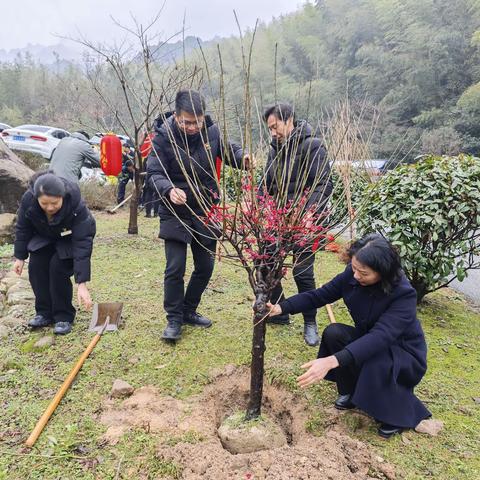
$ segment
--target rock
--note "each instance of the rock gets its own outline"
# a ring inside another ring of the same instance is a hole
[[[432,436],[436,436],[443,428],[444,424],[442,421],[433,419],[427,419],[420,422],[415,428],[415,432],[427,434]]]
[[[26,304],[30,304],[34,302],[35,298],[33,291],[29,290],[23,290],[21,291],[17,291],[10,294],[8,291],[7,296],[7,305]]]
[[[4,213],[0,215],[0,245],[8,243],[13,243],[15,235],[15,225],[16,215],[13,213]]]
[[[473,401],[477,404],[480,404],[480,397],[473,397]]]
[[[6,338],[8,337],[10,332],[9,328],[5,325],[4,324],[0,324],[0,339]]]
[[[11,306],[10,306],[9,310],[8,308],[7,316],[12,317],[18,318],[22,318],[22,322],[27,309],[29,308],[29,304],[19,304]]]
[[[256,421],[243,423],[238,421],[239,416],[238,414],[226,419],[217,432],[223,446],[226,450],[233,454],[248,453],[281,447],[287,444],[287,440],[285,435],[281,428],[265,417]]]
[[[55,340],[53,336],[44,336],[37,340],[33,346],[34,349],[39,349],[41,350],[49,347],[55,344]]]
[[[17,284],[23,282],[23,281],[20,277],[16,275],[15,277],[5,276],[0,282],[0,291],[1,293],[5,293],[9,290],[8,289]]]
[[[8,148],[4,142],[0,142],[0,213],[14,213],[18,210],[19,203],[23,194],[27,189],[29,181],[34,172]]]
[[[21,279],[8,288],[7,295],[17,292],[29,291],[33,293],[31,287],[29,283],[22,279]]]
[[[114,398],[123,398],[128,397],[132,395],[134,391],[134,389],[131,385],[124,381],[120,379],[116,379],[113,384],[110,396]]]
[[[7,327],[14,328],[19,326],[23,326],[26,322],[21,318],[11,316],[7,315],[7,316],[0,318],[0,325],[6,326]]]

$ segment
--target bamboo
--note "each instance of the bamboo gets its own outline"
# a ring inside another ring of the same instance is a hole
[[[326,304],[326,308],[327,312],[330,322],[331,323],[336,323],[336,320],[333,311],[332,307],[330,304]]]
[[[107,320],[101,332],[97,333],[79,359],[49,405],[24,444],[29,447],[33,447],[41,433],[63,397],[78,373],[86,359],[92,351],[98,342],[108,322]]]

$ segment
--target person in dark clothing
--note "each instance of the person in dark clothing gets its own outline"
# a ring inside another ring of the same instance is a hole
[[[249,158],[243,155],[242,147],[230,143],[224,146],[219,129],[205,112],[205,101],[197,91],[184,90],[177,93],[175,103],[175,111],[160,116],[155,123],[156,134],[152,143],[152,150],[148,158],[147,177],[150,186],[159,194],[161,201],[159,208],[160,226],[159,237],[165,240],[166,265],[164,280],[164,307],[167,314],[167,325],[162,337],[167,340],[179,340],[182,324],[204,327],[208,327],[213,323],[196,311],[213,271],[216,246],[216,237],[202,219],[211,206],[218,202],[219,193],[215,168],[218,157],[236,168],[246,168]],[[194,267],[188,286],[184,290],[184,279],[188,243],[192,251]]]
[[[342,298],[354,320],[354,326],[337,323],[331,324],[324,330],[317,359],[302,366],[308,370],[298,378],[299,386],[306,387],[324,378],[336,382],[339,395],[334,405],[338,409],[360,408],[381,423],[378,430],[380,436],[387,438],[407,428],[413,428],[432,414],[414,394],[414,388],[422,379],[426,371],[427,348],[423,331],[416,314],[416,292],[402,271],[399,256],[389,242],[378,234],[370,234],[354,243],[348,252],[351,261],[343,272],[321,288],[296,295],[275,305],[268,304],[272,315],[301,312],[321,307]]]
[[[142,202],[144,206],[146,212],[145,217],[148,218],[157,217],[158,215],[160,204],[160,199],[158,194],[155,188],[146,181],[145,181],[142,193]],[[145,161],[145,169],[148,170],[148,157]]]
[[[135,169],[133,160],[132,160],[127,157],[124,162],[122,168],[121,172],[118,176],[118,186],[117,199],[117,203],[121,203],[125,199],[125,195],[126,187],[129,181],[133,181]]]
[[[296,120],[293,107],[288,104],[280,103],[267,108],[264,114],[264,119],[267,124],[272,137],[271,147],[266,164],[265,184],[268,193],[276,198],[280,204],[284,200],[298,201],[304,195],[308,196],[306,208],[313,206],[318,214],[322,214],[331,195],[333,187],[325,148],[320,139],[316,137],[311,126],[305,120]],[[297,246],[294,252],[294,262],[293,275],[299,293],[315,289],[314,266],[315,256],[311,245],[306,248]],[[316,319],[316,309],[304,312],[304,340],[310,346],[318,346],[319,340]],[[280,282],[272,293],[271,298],[275,303],[284,299],[282,284]],[[289,314],[284,314],[276,318],[269,319],[270,323],[289,324]]]
[[[96,231],[95,220],[81,198],[79,186],[48,171],[39,173],[32,178],[29,188],[23,196],[17,215],[16,235],[14,245],[14,271],[20,276],[22,272],[25,260],[30,256],[28,267],[30,281],[35,297],[36,316],[28,323],[31,328],[43,327],[54,323],[54,334],[68,334],[71,330],[76,311],[72,304],[73,289],[70,278],[73,274],[78,285],[77,297],[80,306],[90,309],[92,302],[87,286],[91,269],[90,263],[93,241]]]

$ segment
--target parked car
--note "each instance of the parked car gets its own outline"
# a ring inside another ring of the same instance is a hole
[[[13,128],[7,124],[3,123],[0,123],[0,134],[3,130]]]
[[[2,138],[9,148],[13,150],[19,150],[39,154],[44,158],[50,160],[53,152],[62,138],[71,135],[68,131],[58,128],[47,126],[29,124],[3,130],[1,133]]]

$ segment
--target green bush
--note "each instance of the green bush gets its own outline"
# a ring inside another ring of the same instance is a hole
[[[370,200],[361,211],[358,220],[359,231],[363,234],[376,231],[385,235],[398,247],[406,274],[417,292],[419,302],[429,293],[447,285],[453,278],[464,279],[469,268],[479,268],[479,262],[474,257],[480,253],[480,158],[461,155],[457,157],[427,157],[414,165],[402,165],[385,175],[379,184],[373,185],[368,193]]]

